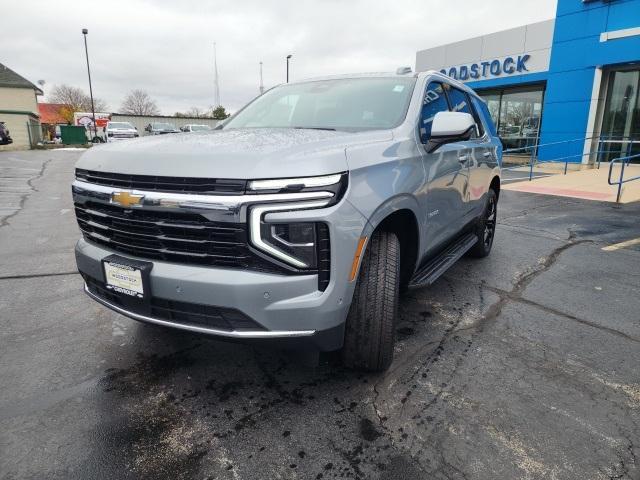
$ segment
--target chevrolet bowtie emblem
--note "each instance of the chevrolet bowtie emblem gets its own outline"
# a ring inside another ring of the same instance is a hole
[[[130,193],[126,191],[122,191],[120,192],[113,192],[111,196],[111,203],[117,204],[122,206],[126,208],[132,206],[141,205],[144,195],[139,195]]]

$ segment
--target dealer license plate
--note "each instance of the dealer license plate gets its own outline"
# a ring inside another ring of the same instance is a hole
[[[133,297],[144,298],[144,290],[141,269],[111,261],[104,261],[104,267],[106,282],[106,287],[112,291]]]

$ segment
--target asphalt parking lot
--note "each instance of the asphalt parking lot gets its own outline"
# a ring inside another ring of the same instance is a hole
[[[187,333],[140,324],[98,306],[82,293],[82,282],[74,267],[73,246],[78,235],[69,189],[78,152],[0,152],[0,479],[172,478],[177,479],[325,479],[336,478],[387,479],[640,479],[640,246],[602,251],[609,245],[640,237],[640,204],[624,206],[504,191],[500,199],[498,232],[492,255],[486,260],[463,260],[430,288],[410,292],[402,301],[395,362],[385,375],[369,375],[348,371],[328,362],[312,369],[285,352],[219,341]]]

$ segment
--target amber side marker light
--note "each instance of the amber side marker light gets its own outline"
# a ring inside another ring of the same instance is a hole
[[[350,274],[349,281],[351,282],[355,280],[358,270],[358,268],[364,247],[366,243],[367,237],[361,237],[358,242],[357,248],[354,257]]]

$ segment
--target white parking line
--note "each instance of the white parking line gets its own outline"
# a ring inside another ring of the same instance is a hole
[[[640,237],[638,238],[632,239],[605,247],[602,248],[603,251],[614,251],[628,247],[640,244]]]

